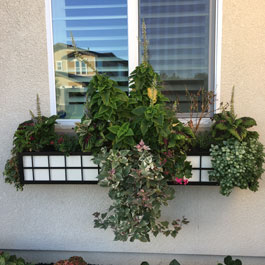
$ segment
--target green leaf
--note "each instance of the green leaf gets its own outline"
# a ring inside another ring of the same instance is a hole
[[[104,105],[102,105],[99,110],[98,114],[100,115],[110,110],[109,109],[109,108]]]
[[[241,137],[235,129],[230,129],[228,130],[230,133],[231,134],[235,137],[240,141],[243,139]]]
[[[113,125],[115,126],[108,127],[108,130],[114,134],[117,134],[120,128],[121,127],[117,125]]]
[[[134,134],[133,130],[130,128],[129,129],[126,134],[125,136],[133,136]]]
[[[142,135],[144,136],[148,130],[148,126],[149,128],[147,121],[146,120],[142,120],[141,123],[140,127]]]
[[[109,104],[110,95],[110,91],[108,91],[106,92],[101,94],[102,99],[104,104],[108,106]]]
[[[126,143],[130,146],[132,147],[136,145],[136,144],[133,137],[127,137],[126,139]]]
[[[168,221],[164,221],[160,223],[165,227],[168,227],[169,223]]]
[[[171,261],[169,265],[180,265],[180,263],[175,259]]]
[[[241,120],[242,120],[242,124],[247,128],[249,128],[257,125],[256,121],[252,118],[248,117],[242,117]]]
[[[108,213],[103,213],[105,214],[101,214],[101,218],[104,219],[106,218],[107,214]]]
[[[127,132],[129,128],[129,123],[127,122],[123,124],[119,129],[117,133],[117,137],[119,138],[127,133]]]
[[[227,126],[222,122],[218,123],[217,123],[215,127],[216,129],[221,130],[226,130],[227,128]]]
[[[138,106],[140,107],[136,107],[133,111],[132,109],[132,113],[136,115],[137,116],[143,115],[147,108],[144,106]]]

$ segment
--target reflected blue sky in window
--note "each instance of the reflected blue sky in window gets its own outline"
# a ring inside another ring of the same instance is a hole
[[[96,52],[113,52],[116,56],[128,61],[128,43],[127,20],[127,0],[116,0],[112,1],[106,0],[89,1],[85,0],[53,0],[52,3],[53,25],[54,39],[54,44],[61,43],[71,44],[71,32],[76,40],[77,47],[84,49],[89,49]]]
[[[127,0],[52,0],[52,17],[53,29],[54,57],[55,61],[61,61],[64,67],[64,71],[55,71],[56,95],[57,111],[61,118],[72,119],[81,118],[83,114],[83,104],[85,100],[85,93],[91,78],[95,75],[94,68],[100,73],[104,73],[117,82],[118,86],[122,89],[128,91],[128,49]],[[92,67],[84,65],[75,58],[71,35],[73,35],[77,49],[82,58],[90,62]]]

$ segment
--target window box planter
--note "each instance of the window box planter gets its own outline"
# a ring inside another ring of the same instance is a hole
[[[92,162],[92,154],[79,152],[73,153],[67,156],[59,152],[25,152],[20,154],[19,161],[19,166],[21,181],[22,184],[97,184],[97,176],[100,168]],[[189,185],[217,185],[217,182],[209,182],[208,170],[212,169],[210,155],[206,152],[194,152],[188,155],[187,160],[191,162],[192,166],[192,177],[189,181]],[[175,184],[173,181],[169,184]]]

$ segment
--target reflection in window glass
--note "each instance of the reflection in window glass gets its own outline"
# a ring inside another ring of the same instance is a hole
[[[82,75],[85,75],[87,72],[87,66],[84,61],[83,63],[82,61]]]
[[[55,76],[57,111],[60,118],[69,119],[78,119],[82,117],[83,113],[83,105],[88,84],[94,75],[93,67],[100,73],[105,73],[118,83],[119,87],[124,90],[128,90],[128,49],[127,16],[127,0],[52,0],[52,16],[53,30],[54,52],[54,62],[58,61],[62,61],[62,70],[60,71],[55,67]],[[89,61],[91,68],[83,62],[76,60],[71,39],[71,33],[75,40],[78,51],[85,60]]]
[[[140,0],[140,19],[145,22],[147,29],[147,36],[149,43],[149,61],[155,70],[161,76],[165,88],[163,93],[173,102],[178,98],[179,104],[180,112],[189,112],[189,99],[186,95],[186,88],[192,93],[197,93],[201,88],[208,92],[208,76],[209,68],[208,64],[209,56],[209,0],[177,0],[173,1],[169,0],[162,1],[154,0]]]

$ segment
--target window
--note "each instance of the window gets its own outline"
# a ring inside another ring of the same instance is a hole
[[[181,113],[189,113],[190,98],[186,94],[186,88],[190,93],[197,94],[200,89],[207,91],[213,89],[212,76],[213,74],[211,65],[213,56],[213,49],[210,49],[212,36],[214,36],[214,28],[212,24],[214,13],[213,1],[205,0],[179,0],[175,1],[167,0],[163,1],[151,0],[140,0],[140,21],[145,21],[148,41],[149,41],[149,62],[157,73],[159,73],[164,85],[164,93],[173,103],[177,98]]]
[[[80,62],[79,61],[75,61],[75,73],[78,75],[80,75],[81,71],[80,73]]]
[[[149,43],[149,60],[156,72],[160,74],[165,88],[163,93],[172,101],[179,100],[181,113],[188,113],[189,101],[186,95],[186,89],[194,93],[201,89],[218,92],[217,83],[220,78],[216,66],[220,64],[220,13],[221,0],[127,0],[47,0],[47,19],[53,23],[48,24],[48,35],[54,51],[50,52],[50,59],[56,62],[56,69],[50,71],[52,102],[52,114],[58,113],[61,119],[72,120],[81,118],[83,113],[83,105],[88,85],[94,74],[93,67],[100,73],[105,73],[118,83],[119,88],[128,91],[128,75],[141,61],[142,53],[138,36],[141,37],[141,24],[144,20],[147,27],[147,36]],[[77,51],[92,67],[75,58],[75,52],[72,42],[71,36],[73,36],[76,44]]]
[[[63,70],[62,65],[62,61],[57,61],[56,64],[56,70],[58,71],[62,71]]]

